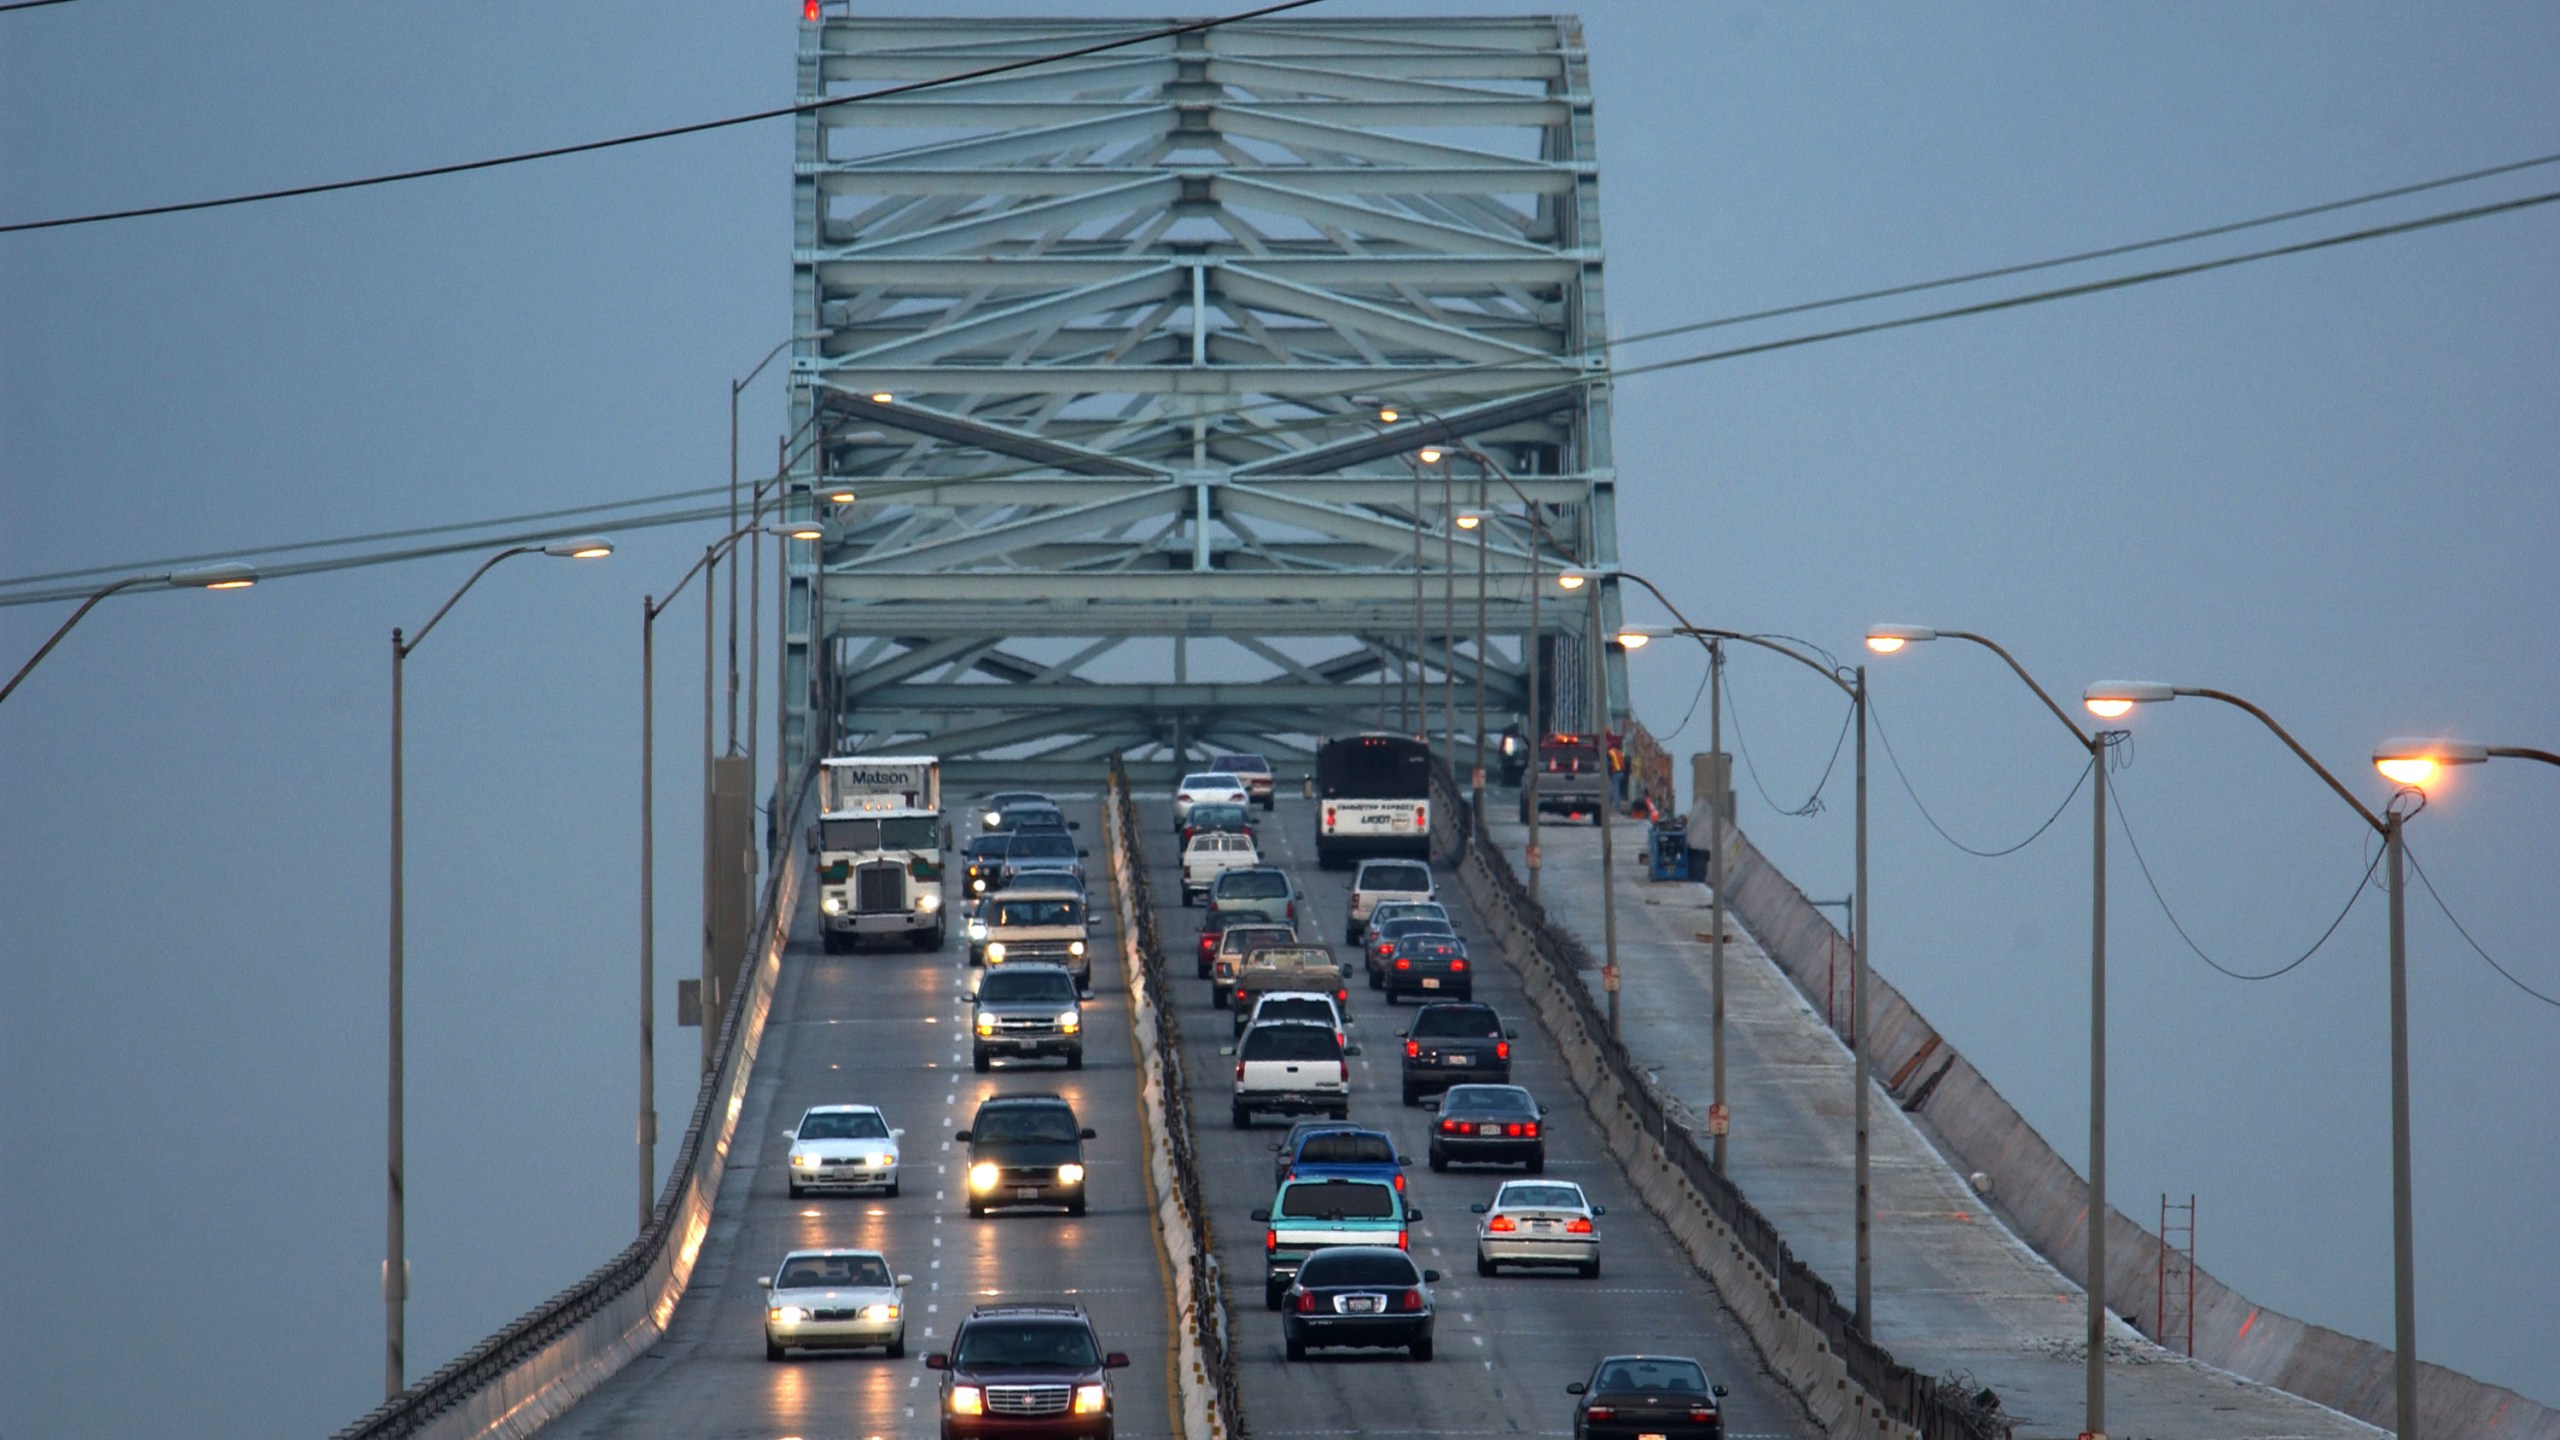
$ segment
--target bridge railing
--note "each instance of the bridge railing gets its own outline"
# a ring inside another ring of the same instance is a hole
[[[1191,1109],[1183,1072],[1178,1019],[1140,840],[1141,831],[1128,772],[1116,754],[1109,763],[1105,802],[1112,810],[1115,901],[1125,896],[1124,935],[1134,936],[1144,1002],[1141,1013],[1152,1018],[1154,1074],[1141,1079],[1160,1096],[1171,1180],[1187,1241],[1188,1273],[1178,1287],[1190,1339],[1214,1403],[1205,1417],[1212,1435],[1247,1437],[1235,1352],[1228,1331],[1230,1296],[1215,1247],[1209,1208],[1201,1192]]]
[[[1855,1383],[1875,1399],[1892,1419],[1915,1429],[1926,1440],[2007,1440],[2012,1427],[1988,1391],[1972,1392],[1939,1381],[1896,1362],[1888,1351],[1855,1329],[1852,1309],[1841,1303],[1832,1286],[1792,1253],[1775,1224],[1752,1206],[1730,1179],[1716,1171],[1685,1117],[1669,1108],[1624,1047],[1609,1035],[1605,1012],[1582,977],[1600,964],[1578,937],[1551,922],[1527,892],[1498,846],[1467,843],[1472,828],[1462,793],[1443,767],[1434,767],[1435,812],[1450,822],[1435,840],[1444,859],[1465,866],[1484,884],[1477,902],[1490,900],[1488,922],[1520,943],[1507,947],[1546,971],[1554,989],[1572,1005],[1602,1069],[1615,1083],[1618,1097],[1740,1247],[1777,1284],[1783,1305],[1814,1327]]]
[[[398,1440],[409,1437],[519,1436],[540,1428],[657,1340],[681,1297],[704,1238],[772,992],[773,981],[799,899],[803,867],[788,846],[776,850],[740,984],[720,1024],[715,1064],[705,1077],[648,1228],[611,1260],[340,1432],[334,1440]],[[798,779],[785,837],[806,825],[816,770],[811,766]]]

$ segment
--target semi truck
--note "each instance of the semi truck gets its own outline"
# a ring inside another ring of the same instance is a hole
[[[939,758],[919,755],[833,756],[822,762],[820,780],[821,815],[807,842],[815,857],[823,944],[830,954],[852,950],[865,938],[903,937],[917,949],[940,949],[948,940],[944,890],[945,858],[951,839],[940,805]]]

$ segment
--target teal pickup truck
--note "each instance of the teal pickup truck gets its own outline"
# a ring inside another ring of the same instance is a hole
[[[1266,1224],[1266,1308],[1276,1310],[1304,1258],[1315,1250],[1335,1245],[1390,1245],[1409,1250],[1409,1227],[1423,1218],[1420,1211],[1407,1208],[1402,1194],[1387,1179],[1313,1178],[1283,1182],[1268,1209],[1253,1210],[1251,1217]]]

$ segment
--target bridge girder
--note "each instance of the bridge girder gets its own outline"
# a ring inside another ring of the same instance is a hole
[[[815,436],[785,484],[791,514],[815,515],[820,485],[860,496],[818,545],[794,544],[786,576],[786,759],[840,743],[929,747],[988,774],[1125,750],[1175,764],[1208,742],[1303,757],[1318,734],[1381,724],[1431,729],[1453,676],[1471,713],[1479,664],[1496,725],[1522,716],[1532,655],[1588,656],[1588,603],[1553,590],[1558,566],[1616,561],[1596,161],[1580,26],[1569,17],[1326,19],[1238,23],[997,77],[815,109],[800,118],[795,173],[794,434]],[[803,29],[799,93],[811,101],[1132,33],[1127,21],[831,19]],[[1450,528],[1459,508],[1498,512],[1483,547],[1483,654],[1477,637],[1478,541]],[[1588,689],[1552,672],[1548,695]]]

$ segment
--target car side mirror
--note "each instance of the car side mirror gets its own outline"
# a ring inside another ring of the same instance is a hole
[[[1422,1106],[1426,1111],[1436,1113],[1440,1110],[1442,1097],[1425,1097]]]
[[[1345,964],[1339,967],[1341,976],[1345,978],[1350,978],[1352,974],[1352,966]]]
[[[1396,1033],[1399,1038],[1407,1038],[1410,1034],[1409,1028],[1405,1029],[1399,1029]]]
[[[1089,858],[1090,854],[1089,850],[1084,848],[1078,848],[1076,852],[1078,858]]]
[[[1131,1363],[1130,1357],[1124,1352],[1113,1351],[1106,1354],[1104,1362],[1106,1369],[1128,1368]]]
[[[1249,1218],[1266,1223],[1270,1220],[1271,1212],[1266,1208],[1258,1208],[1249,1212]]]
[[[1576,1381],[1569,1383],[1565,1392],[1572,1395],[1582,1395],[1588,1392],[1586,1382]]]
[[[1482,1202],[1470,1203],[1469,1209],[1471,1214],[1483,1214],[1487,1212],[1487,1205]]]
[[[1408,1208],[1404,1217],[1408,1223],[1417,1223],[1424,1219],[1423,1212]]]
[[[1066,828],[1071,831],[1080,831],[1080,822],[1069,821]]]
[[[1093,1140],[1098,1138],[1096,1131],[1088,1126],[1079,1131],[1079,1138],[1085,1140]]]
[[[946,1370],[950,1364],[946,1353],[934,1352],[925,1354],[922,1361],[929,1370]]]
[[[970,1142],[972,1131],[963,1129],[955,1132],[954,1139],[960,1142]]]
[[[1519,1038],[1518,1030],[1514,1027],[1506,1026],[1504,1032],[1505,1038],[1515,1040]]]
[[[805,847],[810,854],[816,854],[820,851],[819,832],[815,827],[811,827],[804,835]]]
[[[1278,1142],[1273,1142],[1268,1147],[1269,1151],[1276,1154],[1282,1150],[1282,1145]]]
[[[1222,1056],[1233,1056],[1236,1052],[1236,1047],[1232,1045],[1220,1046],[1218,1053]]]
[[[1396,1164],[1401,1167],[1409,1166],[1413,1163],[1409,1156],[1399,1154],[1396,1158]]]
[[[897,1274],[894,1281],[898,1286],[903,1287],[912,1284],[914,1277],[910,1274]]]
[[[891,1134],[893,1139],[902,1139],[906,1132],[903,1127],[892,1127]]]
[[[1591,1207],[1591,1212],[1594,1217],[1606,1216],[1606,1207],[1601,1205],[1595,1205]]]
[[[1341,1052],[1345,1057],[1356,1057],[1361,1055],[1361,1049],[1357,1044],[1345,1046]]]
[[[759,1278],[757,1282],[760,1287],[767,1289],[772,1288],[773,1282],[773,1276],[764,1276]]]
[[[1712,1397],[1722,1398],[1728,1395],[1728,1387],[1720,1384],[1711,1384],[1710,1389]]]

